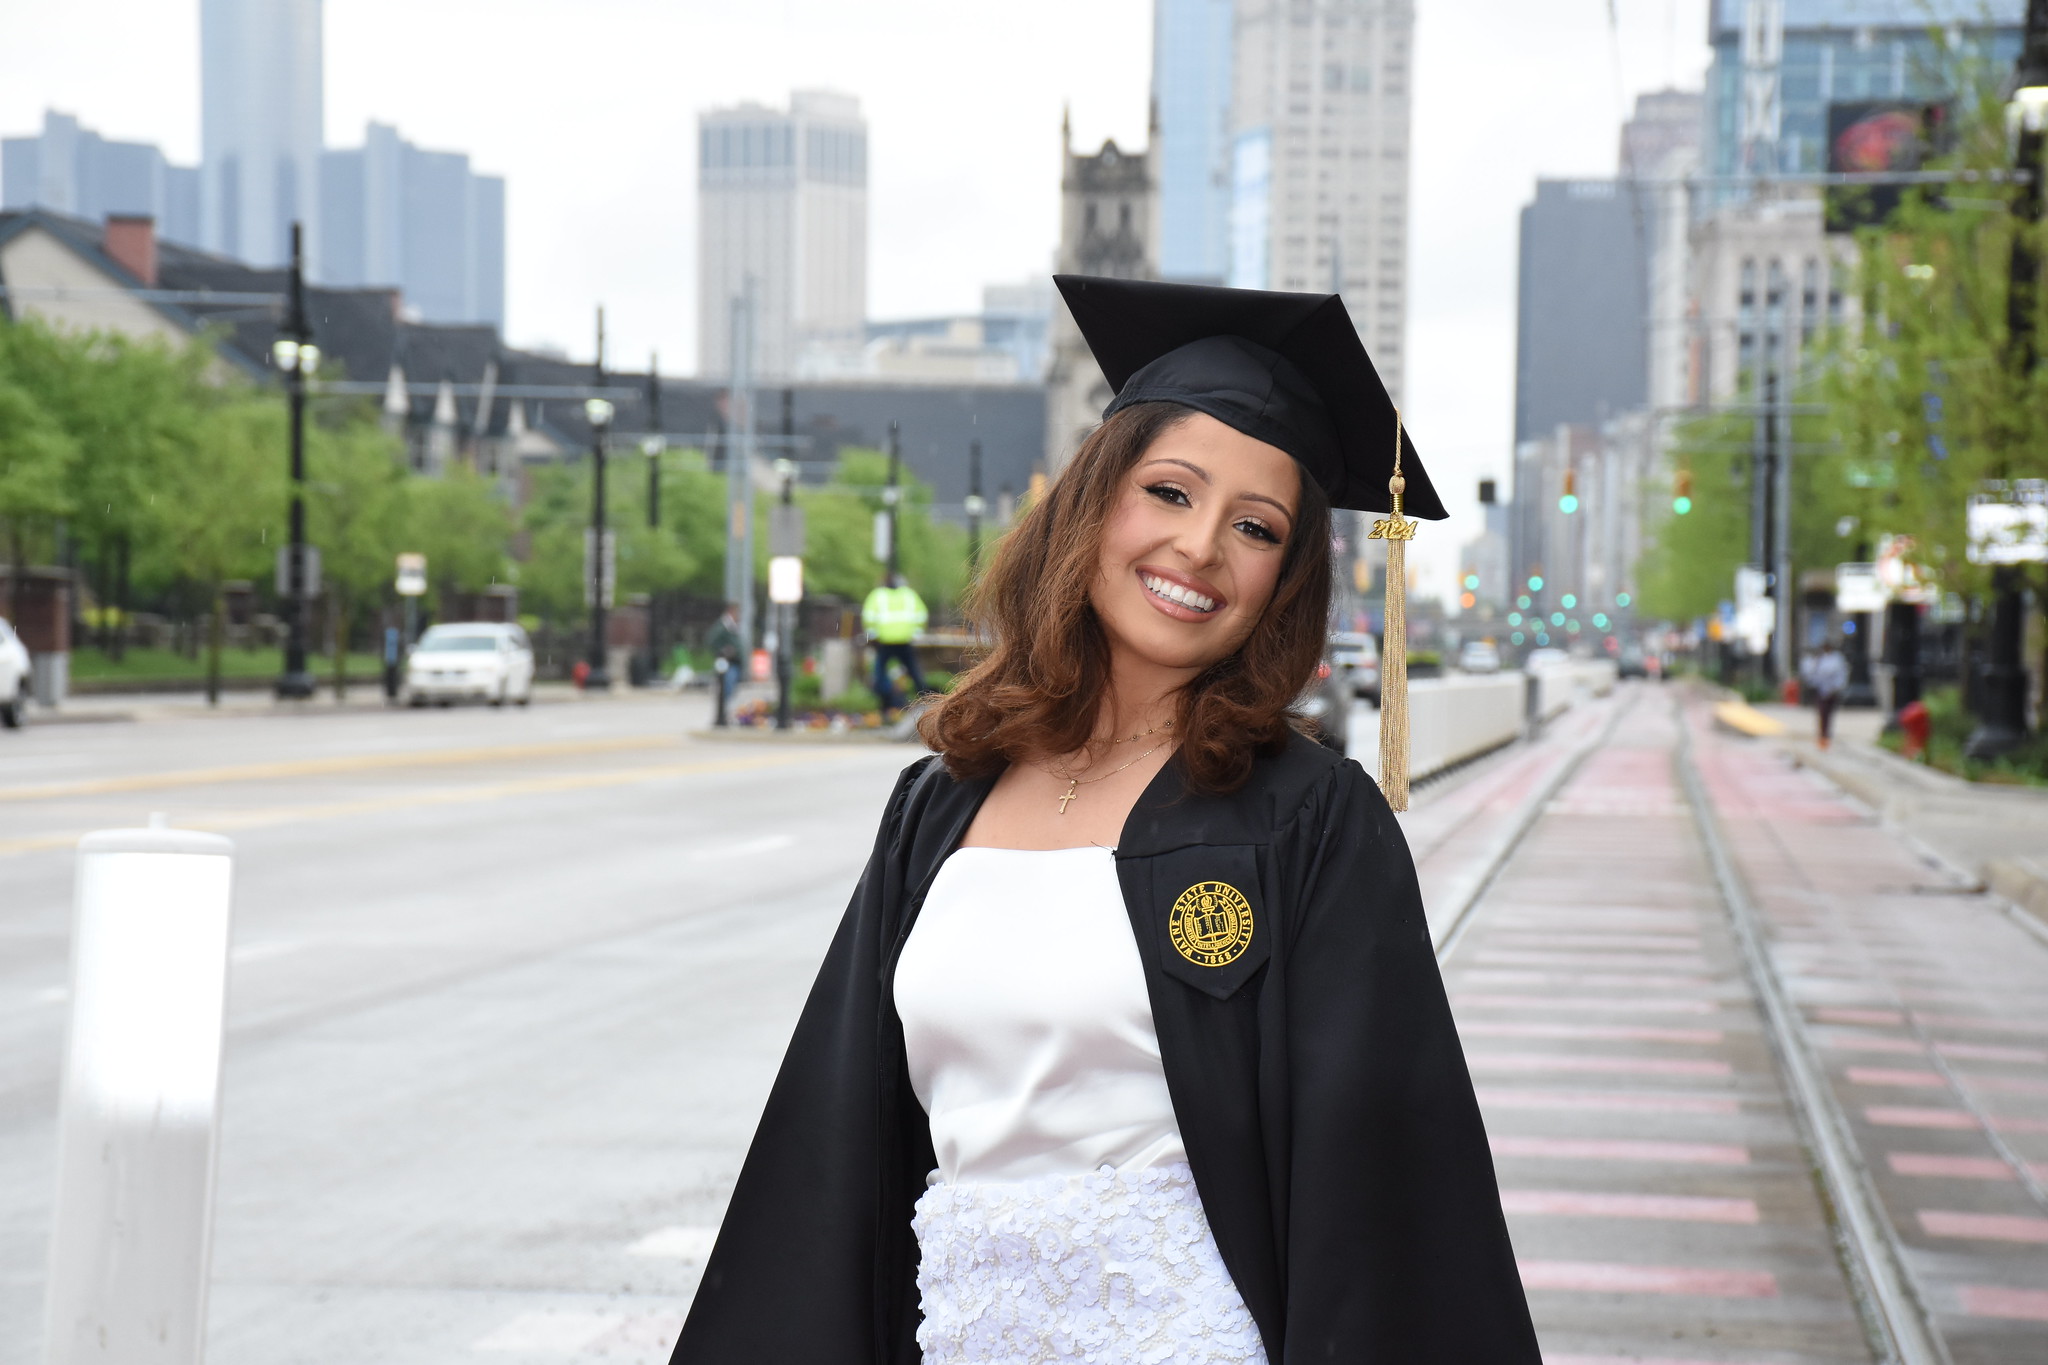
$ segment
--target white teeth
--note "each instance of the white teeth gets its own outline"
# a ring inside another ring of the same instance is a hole
[[[1215,610],[1214,600],[1184,587],[1153,575],[1141,575],[1141,580],[1149,590],[1162,597],[1195,610],[1205,612]]]

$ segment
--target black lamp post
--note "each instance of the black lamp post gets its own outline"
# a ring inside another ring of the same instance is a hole
[[[899,511],[901,492],[899,481],[900,451],[900,424],[892,420],[889,431],[889,459],[887,481],[883,494],[888,522],[888,534],[886,572],[892,582],[898,573],[900,564]]]
[[[306,611],[308,557],[305,536],[304,481],[304,414],[307,377],[317,369],[321,353],[311,339],[311,331],[305,308],[301,224],[292,224],[288,305],[281,334],[273,345],[273,359],[285,376],[289,405],[290,490],[288,540],[284,562],[283,603],[287,629],[282,672],[274,685],[277,697],[300,699],[312,697],[316,684],[307,666]]]
[[[2025,174],[2012,210],[2016,225],[2009,261],[2008,320],[2012,364],[2019,377],[2030,375],[2038,361],[2035,309],[2038,300],[2040,263],[2031,240],[2044,213],[2043,175],[2048,172],[2043,143],[2048,143],[2048,0],[2028,0],[2022,49],[2007,112],[2016,168]],[[2008,563],[1994,568],[1989,655],[1979,679],[1978,725],[1965,742],[1964,753],[1974,759],[1993,759],[2018,749],[2026,740],[2026,672],[2022,657],[2024,629],[2023,580],[2018,566]]]
[[[585,414],[591,430],[593,470],[593,493],[589,559],[591,622],[586,690],[608,690],[611,682],[607,665],[607,591],[610,587],[606,553],[606,435],[615,410],[611,402],[595,395],[585,401]],[[594,388],[604,388],[603,349],[604,338],[603,309],[598,310],[597,355],[594,367]]]
[[[964,505],[968,523],[968,567],[970,579],[978,573],[982,519],[986,511],[986,502],[982,494],[982,453],[980,441],[970,441],[969,456],[969,489]]]
[[[647,393],[649,434],[643,442],[642,449],[647,458],[647,525],[652,532],[660,529],[661,461],[666,447],[661,405],[661,386],[658,367],[658,353],[651,353]],[[658,591],[648,594],[647,650],[644,680],[651,684],[660,678],[660,600]]]

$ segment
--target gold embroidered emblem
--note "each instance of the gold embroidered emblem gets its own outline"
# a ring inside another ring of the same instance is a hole
[[[1168,928],[1172,945],[1186,959],[1200,966],[1223,967],[1238,959],[1250,945],[1254,929],[1252,908],[1243,894],[1227,883],[1207,880],[1190,887],[1180,895],[1171,909]]]

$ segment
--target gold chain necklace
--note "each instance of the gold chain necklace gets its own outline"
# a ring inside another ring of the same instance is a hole
[[[1065,815],[1068,804],[1077,797],[1077,789],[1079,785],[1102,781],[1126,770],[1165,747],[1172,740],[1163,741],[1109,772],[1085,778],[1076,777],[1069,770],[1047,766],[1056,776],[1066,778],[1070,784],[1068,790],[1059,798],[1061,815]],[[1170,725],[1158,728],[1170,729]],[[1143,738],[1142,734],[1131,738]]]

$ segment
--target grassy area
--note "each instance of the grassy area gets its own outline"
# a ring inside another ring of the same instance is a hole
[[[167,649],[130,647],[118,663],[96,647],[74,650],[70,663],[71,678],[77,682],[119,681],[124,682],[189,682],[204,679],[207,669],[205,653],[190,659]],[[247,649],[224,648],[222,652],[222,677],[227,678],[273,678],[283,666],[280,648]],[[381,663],[376,655],[358,652],[349,657],[350,678],[381,675]],[[309,669],[322,680],[332,675],[332,663],[324,655],[309,658]]]
[[[1946,687],[1929,690],[1924,697],[1932,723],[1925,761],[1936,768],[1973,781],[2007,785],[2048,786],[2048,735],[2036,734],[2014,753],[1988,763],[1965,758],[1961,749],[1976,725],[1976,719],[1963,709],[1958,688]],[[1895,753],[1902,751],[1904,736],[1897,732],[1880,735],[1879,744]]]

